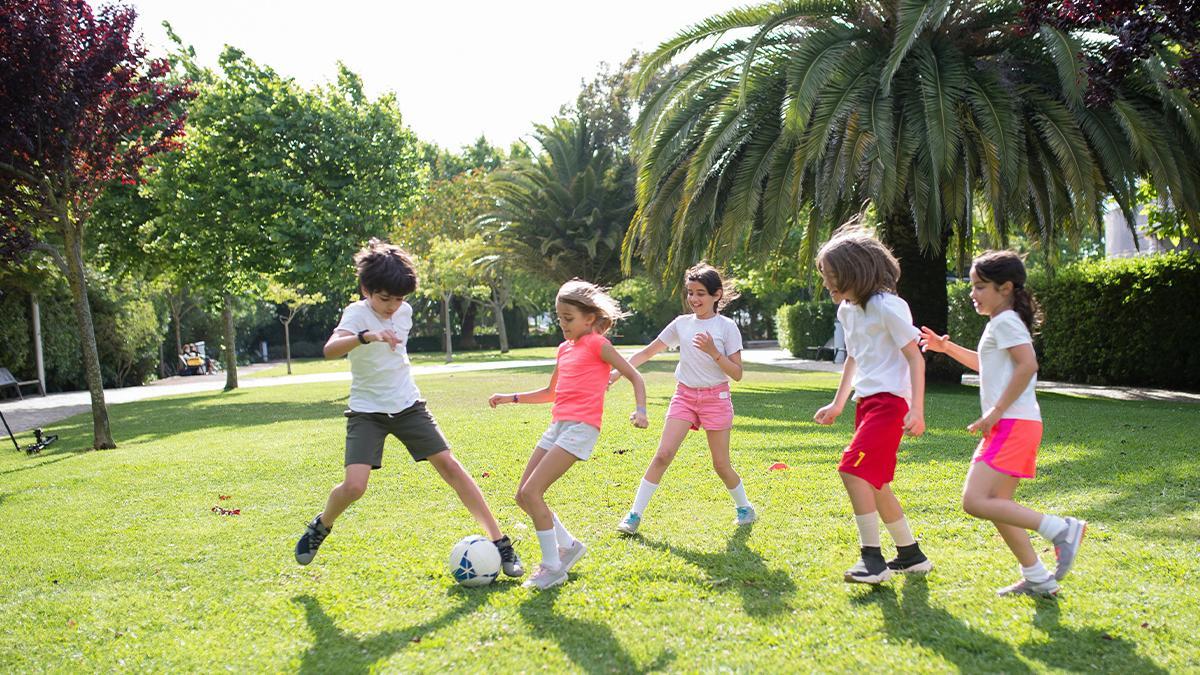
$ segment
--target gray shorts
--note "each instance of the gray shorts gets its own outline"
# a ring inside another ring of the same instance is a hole
[[[364,413],[348,410],[344,413],[347,418],[345,465],[368,464],[374,469],[381,468],[384,445],[388,435],[393,435],[402,442],[415,461],[422,461],[450,447],[435,420],[426,408],[425,401],[419,400],[411,406],[397,413]]]
[[[592,425],[580,421],[562,420],[552,423],[537,444],[538,448],[548,451],[555,446],[562,448],[577,458],[586,461],[591,455],[598,440],[600,430]]]

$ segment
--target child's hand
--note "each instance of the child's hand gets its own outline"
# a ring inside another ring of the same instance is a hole
[[[924,432],[926,427],[923,412],[910,409],[904,418],[903,427],[906,434],[913,437],[920,437]]]
[[[395,351],[396,347],[401,344],[400,338],[396,335],[394,331],[390,329],[383,329],[385,330],[374,332],[369,332],[363,337],[369,342],[385,342],[389,344],[391,350]]]
[[[707,332],[702,332],[694,335],[693,342],[694,346],[715,359],[719,358],[720,354],[711,336]]]
[[[646,412],[642,410],[637,410],[629,416],[632,423],[636,428],[643,429],[648,428],[648,420]]]
[[[950,340],[949,335],[939,335],[928,327],[922,325],[919,343],[922,351],[932,351],[938,353],[942,353],[946,352]]]
[[[1001,413],[993,407],[986,412],[983,416],[967,426],[968,431],[972,433],[979,432],[986,436],[995,424],[999,421]]]
[[[489,404],[491,408],[495,408],[501,404],[513,402],[513,396],[510,394],[493,394],[489,399]]]
[[[616,369],[612,369],[609,376],[608,383],[608,388],[622,377],[620,373]]]
[[[814,416],[814,421],[822,425],[833,425],[837,418],[842,413],[842,408],[833,403],[831,403],[819,409]]]

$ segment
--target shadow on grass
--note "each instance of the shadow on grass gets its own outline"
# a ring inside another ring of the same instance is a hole
[[[345,631],[336,625],[317,599],[309,595],[295,596],[292,601],[304,608],[308,626],[316,640],[302,656],[299,672],[313,674],[334,672],[343,673],[374,673],[374,666],[381,661],[419,641],[425,636],[447,626],[472,613],[487,603],[491,593],[507,591],[509,585],[490,585],[485,587],[468,589],[458,586],[451,587],[446,595],[462,598],[460,603],[436,618],[404,629],[387,631],[364,637]]]
[[[237,428],[249,429],[257,426],[290,421],[324,421],[341,418],[346,404],[344,397],[300,403],[283,401],[236,400],[249,393],[231,392],[174,398],[154,399],[122,404],[112,416],[112,427],[118,444],[158,440],[180,434],[198,431]],[[92,425],[91,415],[82,415],[53,426],[53,432],[59,434],[67,443],[85,437],[90,444]]]
[[[662,670],[675,659],[675,654],[668,649],[659,654],[653,662],[643,667],[638,666],[607,625],[566,616],[554,611],[554,606],[562,587],[556,587],[543,591],[536,592],[532,598],[521,605],[520,613],[536,634],[553,639],[577,667],[587,673],[644,673]]]
[[[899,597],[893,585],[874,586],[850,601],[858,605],[878,605],[881,611],[885,630],[893,639],[911,643],[940,655],[962,672],[1033,673],[1032,669],[1018,655],[1012,646],[975,628],[941,608],[929,605],[927,579],[923,576],[914,575],[907,577]]]
[[[1046,634],[1047,639],[1022,644],[1020,650],[1028,658],[1035,659],[1054,669],[1073,671],[1098,670],[1112,672],[1141,673],[1164,673],[1169,672],[1138,653],[1136,645],[1128,640],[1110,635],[1105,631],[1090,626],[1079,630],[1061,625],[1061,608],[1058,602],[1039,602],[1034,619],[1034,626]]]
[[[691,579],[697,585],[714,589],[736,589],[741,593],[743,608],[747,615],[756,620],[764,620],[774,615],[791,611],[790,607],[784,599],[792,595],[796,589],[794,582],[785,571],[769,569],[762,557],[746,545],[754,525],[740,526],[727,543],[725,551],[717,553],[709,553],[649,540],[637,534],[633,538],[643,545],[656,550],[666,551],[704,570],[707,579]]]
[[[66,449],[49,453],[44,452],[38,456],[39,459],[49,457],[51,458],[40,461],[35,461],[34,458],[29,458],[28,463],[17,467],[0,471],[0,476],[8,475],[26,471],[34,470],[91,452],[91,448],[71,450]]]

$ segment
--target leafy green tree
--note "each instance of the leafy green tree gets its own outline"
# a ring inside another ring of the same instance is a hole
[[[553,282],[561,282],[577,276],[602,284],[611,284],[620,279],[619,256],[621,242],[633,211],[632,194],[633,169],[628,163],[615,159],[611,150],[598,142],[590,130],[586,117],[573,120],[556,118],[550,126],[538,125],[534,136],[541,150],[532,160],[515,160],[490,175],[489,192],[495,200],[494,208],[478,221],[486,230],[503,231],[509,244],[531,271]]]
[[[484,241],[478,236],[462,239],[456,239],[440,236],[434,238],[428,252],[416,259],[420,283],[416,294],[440,302],[444,337],[445,361],[451,363],[453,356],[452,331],[450,320],[450,305],[455,295],[477,301],[487,297],[489,290],[480,280],[481,269],[471,264],[484,254]]]
[[[287,365],[287,373],[292,375],[291,358],[290,325],[297,315],[309,307],[325,302],[326,298],[322,293],[307,293],[302,286],[296,286],[286,285],[273,279],[268,281],[263,297],[267,301],[281,307],[283,311],[276,316],[284,327],[285,345],[285,357]]]
[[[637,258],[670,276],[703,256],[718,262],[772,251],[787,232],[801,231],[806,251],[814,250],[833,228],[872,207],[880,236],[898,255],[902,268],[899,292],[913,308],[917,321],[942,331],[946,325],[947,243],[952,231],[970,232],[976,203],[990,211],[999,242],[1013,226],[1047,242],[1059,233],[1100,225],[1099,210],[1107,194],[1132,215],[1136,178],[1145,177],[1183,214],[1194,220],[1200,212],[1200,176],[1194,159],[1200,149],[1200,111],[1181,94],[1165,90],[1162,55],[1151,55],[1119,87],[1110,107],[1086,106],[1084,53],[1098,48],[1099,36],[1066,33],[1047,25],[1031,36],[1021,32],[1020,3],[899,0],[876,2],[802,0],[738,9],[703,21],[664,43],[643,62],[642,83],[670,66],[678,55],[715,37],[727,36],[696,53],[645,106],[634,129],[634,153],[639,157],[638,208],[625,243],[625,265]]]

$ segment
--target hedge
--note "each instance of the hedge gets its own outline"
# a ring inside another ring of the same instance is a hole
[[[834,335],[834,322],[836,315],[836,306],[830,301],[805,301],[780,307],[775,318],[777,334],[780,346],[787,350],[796,358],[807,358],[807,347],[824,345]]]
[[[1031,275],[1028,285],[1042,307],[1044,320],[1034,341],[1039,357],[1040,379],[1102,385],[1146,386],[1194,390],[1200,389],[1200,351],[1194,347],[1200,331],[1200,256],[1193,252],[1175,252],[1151,256],[1083,262],[1063,268],[1054,275]],[[950,286],[950,331],[956,342],[973,348],[987,319],[976,314],[967,295],[970,284],[960,283]]]

